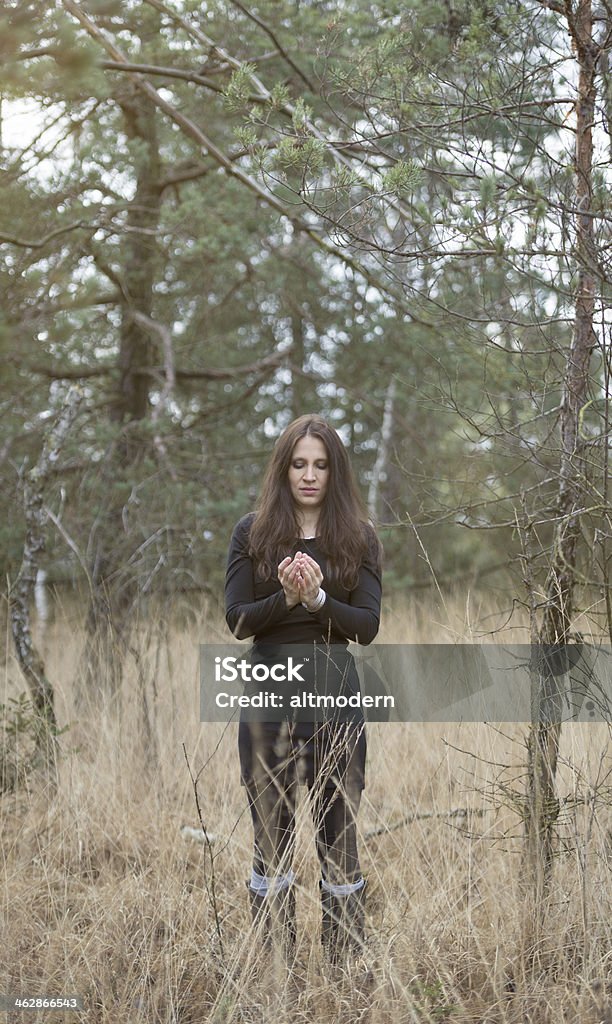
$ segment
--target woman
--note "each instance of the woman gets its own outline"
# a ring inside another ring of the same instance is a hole
[[[334,693],[354,694],[360,688],[352,658],[346,650],[349,641],[368,645],[375,637],[379,626],[381,591],[380,546],[357,489],[346,451],[336,431],[318,416],[306,415],[293,421],[278,440],[264,477],[257,511],[241,518],[232,533],[226,577],[226,621],[238,640],[254,636],[254,657],[264,661],[286,644],[312,645],[317,664],[322,656],[336,671]],[[294,846],[294,817],[297,785],[304,782],[309,789],[321,869],[322,941],[328,956],[336,963],[349,949],[358,950],[363,945],[365,884],[358,859],[355,820],[364,784],[366,748],[365,723],[360,707],[340,715],[295,715],[287,711],[280,721],[258,722],[242,711],[239,732],[241,780],[247,791],[254,829],[254,861],[248,888],[253,919],[261,921],[269,938],[277,936],[290,956],[295,946],[295,900],[291,864]]]

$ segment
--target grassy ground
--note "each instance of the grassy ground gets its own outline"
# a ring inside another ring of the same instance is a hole
[[[27,1018],[107,1024],[290,1021],[438,1022],[612,1024],[612,815],[609,796],[610,738],[606,725],[564,725],[559,790],[565,798],[551,898],[536,914],[530,895],[523,892],[522,825],[514,797],[524,786],[526,726],[449,723],[370,724],[367,785],[359,817],[362,865],[368,880],[368,955],[354,971],[329,973],[320,956],[316,855],[306,801],[302,799],[298,823],[298,962],[293,973],[265,955],[249,927],[245,883],[250,870],[250,827],[238,775],[235,725],[200,725],[198,718],[198,642],[227,639],[225,631],[206,620],[143,626],[134,644],[140,653],[140,670],[130,658],[120,692],[112,699],[83,693],[82,632],[72,616],[59,616],[40,639],[49,677],[56,686],[59,722],[71,726],[62,736],[56,787],[34,772],[24,786],[0,797],[2,837],[2,923],[0,992],[48,996],[81,995],[87,1008],[83,1013],[32,1014]],[[384,640],[411,641],[469,636],[464,604],[447,611],[444,631],[430,609],[405,609],[389,615]],[[182,834],[182,826],[200,827],[183,746],[194,771],[202,770],[198,788],[205,822],[215,841],[209,848]],[[8,641],[1,703],[22,687]],[[469,809],[461,818],[445,815],[455,807]],[[17,753],[27,754],[27,729]],[[143,713],[143,691],[148,703],[148,723]],[[23,1021],[22,1012],[4,1018]]]

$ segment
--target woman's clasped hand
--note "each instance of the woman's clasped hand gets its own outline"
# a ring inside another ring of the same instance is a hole
[[[305,603],[307,607],[313,603],[317,597],[323,579],[323,575],[317,562],[306,553],[298,551],[293,559],[288,555],[278,566],[278,578],[284,591],[288,610],[294,607],[299,603]]]

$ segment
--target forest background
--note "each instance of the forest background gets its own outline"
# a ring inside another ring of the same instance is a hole
[[[592,320],[579,425],[597,481],[581,510],[581,581],[606,592],[609,533],[603,468],[607,423],[606,300],[609,249],[609,24],[606,4],[431,3],[380,7],[272,4],[256,13],[231,4],[16,3],[3,12],[4,114],[2,244],[3,478],[0,553],[5,578],[16,576],[23,549],[22,476],[38,459],[49,427],[75,381],[81,398],[77,421],[51,474],[47,504],[61,526],[49,526],[45,565],[50,579],[88,580],[123,621],[136,596],[204,591],[218,604],[231,525],[255,500],[262,466],[279,431],[294,416],[311,409],[330,417],[348,446],[385,544],[387,595],[438,582],[487,580],[518,604],[526,598],[519,526],[530,524],[532,576],[546,578],[559,499],[563,389],[576,320],[579,274],[588,271]],[[591,41],[592,163],[577,173],[576,139],[580,70],[576,39],[581,30]],[[17,99],[29,100],[33,127],[22,140],[8,134]],[[589,220],[589,237],[580,237],[579,208]],[[607,632],[604,599],[597,622]]]
[[[25,737],[41,711],[64,723],[86,723],[86,702],[128,694],[146,766],[164,764],[159,680],[178,625],[220,623],[225,555],[232,526],[255,502],[263,466],[283,425],[306,410],[322,413],[337,427],[349,450],[385,549],[385,597],[393,641],[504,638],[547,642],[612,639],[609,488],[611,44],[612,10],[607,0],[456,0],[384,3],[228,2],[26,0],[6,3],[0,15],[2,57],[0,263],[1,438],[0,551],[17,660],[7,639],[4,743]],[[518,806],[524,824],[534,815],[539,758],[553,790],[561,737],[547,727],[529,736],[532,807]],[[31,636],[29,613],[37,579],[67,614],[52,636]],[[136,756],[111,713],[100,756]],[[168,981],[153,995],[142,971],[125,999],[153,1001],[165,1021]],[[403,1000],[428,1014],[445,984],[435,975],[429,997],[400,985]],[[559,804],[546,831],[536,894],[548,877]],[[607,925],[581,954],[601,977]],[[474,991],[470,972],[453,992],[464,1009]],[[103,1018],[111,977],[91,984]],[[210,1005],[225,1005],[226,989],[215,974]],[[167,778],[164,785],[182,807],[190,795]],[[12,791],[23,767],[18,757],[4,779]],[[586,884],[576,912],[587,935]],[[102,839],[92,858],[116,866]],[[485,944],[481,968],[486,989],[492,953]],[[18,661],[34,704],[23,700]],[[84,645],[69,646],[74,621]],[[382,1002],[392,1008],[398,978]],[[481,998],[492,1006],[504,986]],[[520,932],[531,963],[535,946]]]

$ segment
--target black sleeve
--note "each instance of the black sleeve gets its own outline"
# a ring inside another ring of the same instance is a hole
[[[314,615],[322,624],[326,633],[330,628],[334,633],[343,635],[347,640],[364,645],[370,644],[378,633],[382,590],[380,562],[377,543],[374,537],[370,547],[370,551],[360,568],[356,587],[350,592],[348,604],[327,594],[324,604]]]
[[[248,553],[248,537],[252,516],[247,516],[240,520],[233,532],[229,549],[225,585],[226,622],[235,637],[241,640],[263,631],[270,626],[280,622],[290,615],[282,588],[278,592],[259,600],[255,600],[253,569],[252,561]]]

